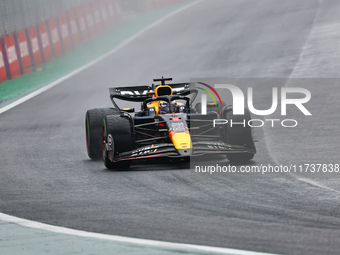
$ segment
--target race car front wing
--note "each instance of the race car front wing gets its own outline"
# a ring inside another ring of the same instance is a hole
[[[193,145],[191,149],[176,149],[174,145],[170,143],[154,144],[149,146],[145,146],[131,151],[122,153],[118,155],[113,155],[113,153],[110,153],[111,157],[110,159],[112,162],[116,162],[128,160],[133,160],[153,158],[159,157],[178,158],[184,157],[199,156],[207,154],[218,154],[241,153],[250,153],[254,154],[256,153],[255,149],[247,148],[246,146],[236,145],[232,145],[221,142],[198,141],[200,142],[193,142],[192,145]],[[113,151],[113,148],[108,144],[106,144],[108,151]]]

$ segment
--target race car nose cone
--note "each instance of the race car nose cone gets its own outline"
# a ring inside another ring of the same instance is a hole
[[[193,149],[191,148],[189,149],[178,149],[178,153],[182,156],[191,156],[193,151]]]

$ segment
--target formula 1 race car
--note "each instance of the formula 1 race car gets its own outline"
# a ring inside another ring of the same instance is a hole
[[[245,109],[245,115],[233,115],[232,108],[221,101],[217,103],[207,103],[206,114],[201,114],[201,103],[192,106],[198,92],[193,83],[187,83],[165,84],[172,78],[163,78],[153,80],[160,83],[159,85],[110,88],[110,97],[114,108],[101,108],[88,110],[86,114],[86,140],[88,156],[92,159],[98,159],[103,158],[105,166],[109,169],[121,169],[128,168],[133,160],[161,157],[176,158],[188,158],[208,154],[225,154],[230,162],[245,162],[251,160],[256,152],[251,127],[245,124],[251,119],[249,111]],[[133,108],[119,108],[114,99],[141,103],[141,109],[137,111]],[[216,125],[215,120],[225,120],[225,125]],[[239,124],[231,125],[232,121]]]

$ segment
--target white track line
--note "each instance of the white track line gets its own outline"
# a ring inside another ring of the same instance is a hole
[[[163,248],[176,251],[177,250],[191,252],[195,253],[200,252],[215,253],[235,255],[273,255],[275,254],[264,253],[234,249],[213,247],[207,246],[186,244],[167,242],[142,239],[111,235],[102,234],[94,233],[83,231],[75,230],[67,228],[54,226],[33,221],[23,219],[0,213],[0,220],[6,222],[16,224],[21,226],[26,227],[62,234],[70,235],[79,237],[101,239],[99,240],[113,241],[131,244],[145,246],[143,245],[151,246],[157,248]]]
[[[330,188],[316,181],[306,178],[299,176],[293,173],[288,173],[291,177],[301,182],[303,182],[315,187],[322,189],[323,189],[340,194],[340,191]],[[277,166],[282,165],[279,161],[277,157],[270,152],[270,146],[268,142],[268,137],[266,134],[266,129],[264,126],[264,137],[265,145],[271,158],[275,163]]]
[[[167,15],[145,28],[138,32],[134,35],[112,50],[91,62],[77,69],[47,85],[9,104],[0,109],[0,114],[1,114],[27,101],[48,90],[68,79],[83,71],[101,61],[107,57],[115,53],[127,45],[146,32],[151,29],[163,22],[167,19],[187,9],[200,2],[205,0],[198,0],[181,8]]]
[[[263,253],[248,251],[225,248],[186,244],[166,242],[149,240],[145,239],[131,238],[120,236],[108,235],[76,230],[45,224],[16,217],[0,213],[0,221],[2,221],[19,225],[26,227],[63,234],[71,235],[81,237],[94,238],[103,240],[114,241],[133,244],[160,247],[176,250],[183,250],[191,252],[211,252],[224,254],[241,255],[271,255],[268,253]],[[0,114],[1,114],[33,98],[81,72],[101,61],[107,57],[115,53],[147,31],[180,12],[204,0],[198,0],[175,11],[167,15],[134,35],[128,39],[111,51],[89,63],[77,69],[49,84],[31,93],[0,109]]]

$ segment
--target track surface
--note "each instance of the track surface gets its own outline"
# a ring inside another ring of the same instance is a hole
[[[339,178],[320,179],[286,174],[279,177],[219,174],[213,175],[199,174],[180,164],[135,165],[128,172],[114,172],[105,170],[102,162],[88,161],[85,149],[84,116],[87,109],[110,105],[107,87],[149,83],[154,77],[172,76],[178,81],[185,81],[193,77],[295,77],[334,78],[338,76],[339,64],[338,42],[339,36],[335,28],[340,21],[338,15],[340,8],[338,1],[294,0],[279,1],[269,0],[248,1],[211,0],[201,2],[157,26],[115,54],[88,70],[35,98],[1,115],[0,120],[1,153],[0,206],[1,212],[28,219],[82,230],[141,238],[287,254],[336,254],[340,251]],[[310,105],[315,122],[301,117],[301,127],[295,130],[267,129],[257,129],[258,151],[253,164],[296,163],[308,163],[312,160],[323,161],[313,163],[336,163],[340,139],[336,128],[339,124],[337,101],[339,90],[334,80],[329,79],[326,87],[313,80],[310,85],[313,99]],[[259,106],[267,107],[271,99],[269,94],[259,93]],[[308,142],[303,147],[299,141]],[[280,80],[281,86],[288,85]]]

